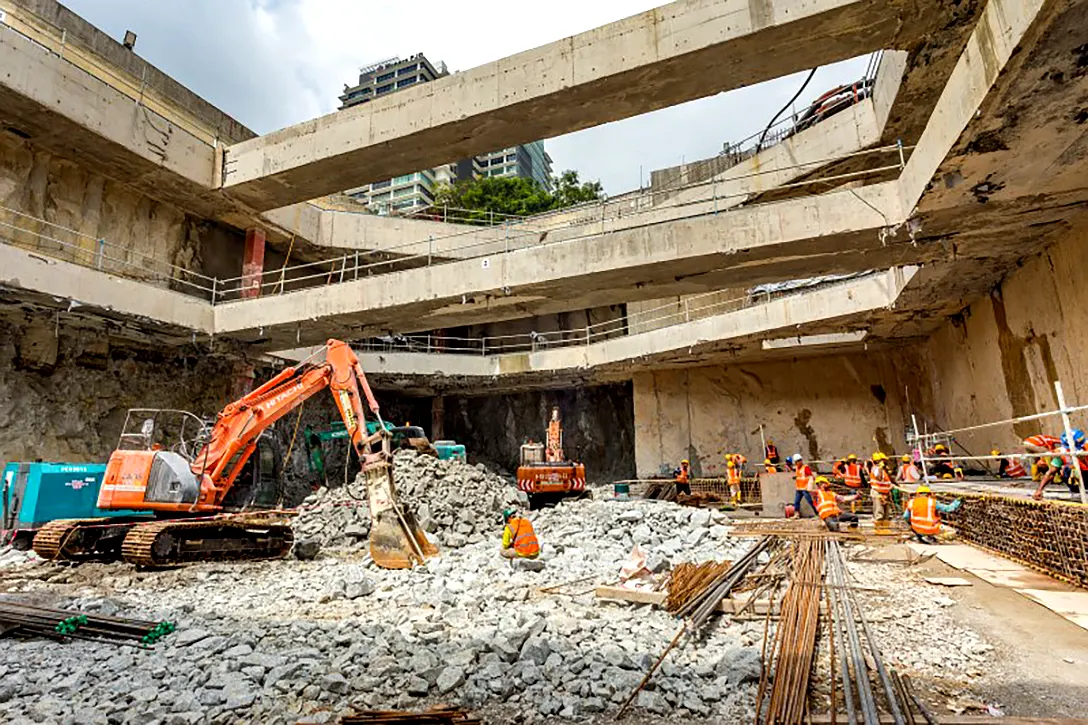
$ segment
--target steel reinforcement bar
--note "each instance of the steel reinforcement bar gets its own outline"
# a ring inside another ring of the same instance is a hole
[[[1078,503],[1035,500],[977,494],[962,494],[941,493],[940,498],[947,501],[957,498],[962,500],[962,507],[954,513],[942,515],[945,521],[956,528],[962,539],[1007,558],[1017,561],[1058,579],[1088,589],[1088,507]]]

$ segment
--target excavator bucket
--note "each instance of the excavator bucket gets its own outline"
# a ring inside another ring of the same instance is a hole
[[[412,514],[406,511],[400,504],[396,495],[391,465],[385,461],[371,465],[365,472],[366,482],[371,517],[370,552],[375,563],[380,567],[392,569],[412,568],[423,563],[429,558],[439,553],[437,547],[428,540]]]

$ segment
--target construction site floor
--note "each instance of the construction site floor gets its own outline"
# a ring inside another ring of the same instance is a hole
[[[271,723],[330,722],[356,708],[414,709],[441,702],[464,705],[490,723],[610,723],[617,708],[674,635],[678,623],[660,608],[597,599],[596,587],[616,584],[623,564],[637,541],[650,567],[663,572],[679,561],[735,560],[754,540],[733,537],[725,514],[660,502],[577,501],[530,515],[544,547],[543,571],[513,570],[497,553],[498,534],[448,548],[423,571],[376,570],[358,550],[327,551],[316,560],[202,564],[165,571],[138,571],[121,564],[55,565],[14,550],[0,553],[0,592],[119,615],[176,621],[179,629],[149,651],[84,642],[22,641],[0,646],[0,722],[54,722]],[[923,698],[940,716],[1083,717],[1088,695],[1088,631],[1026,597],[918,552],[895,536],[876,536],[865,526],[859,539],[844,540],[850,573],[888,662],[911,677]],[[686,643],[672,651],[624,722],[640,724],[753,722],[764,622],[762,615],[739,621],[721,613],[705,640]],[[811,699],[814,714],[827,713],[827,649],[820,643]],[[968,580],[969,585],[951,587],[927,582],[927,578]]]

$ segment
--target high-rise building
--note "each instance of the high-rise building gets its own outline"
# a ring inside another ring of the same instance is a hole
[[[534,179],[547,190],[552,191],[552,160],[545,150],[543,141],[536,141],[440,166],[350,190],[346,193],[368,206],[382,212],[407,212],[432,206],[437,187],[457,181],[483,177],[520,177]],[[358,85],[345,87],[340,99],[340,110],[350,108],[410,87],[449,75],[445,62],[432,64],[421,52],[407,59],[392,58],[360,68]]]

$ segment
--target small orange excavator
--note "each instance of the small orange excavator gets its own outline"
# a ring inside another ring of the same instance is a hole
[[[257,512],[242,515],[233,513],[229,495],[258,446],[259,437],[278,420],[324,388],[330,388],[364,471],[371,518],[370,549],[374,562],[385,568],[409,568],[438,553],[411,515],[398,503],[393,480],[390,435],[381,420],[379,408],[356,356],[345,342],[328,340],[323,363],[303,362],[287,369],[222,410],[211,428],[196,416],[183,411],[131,410],[117,448],[110,456],[97,505],[104,510],[125,509],[151,513],[155,518],[58,520],[45,525],[34,538],[33,549],[45,559],[73,560],[120,557],[141,566],[161,566],[208,560],[278,558],[289,553],[294,534],[282,516]],[[368,435],[362,397],[379,424],[375,433]],[[143,422],[136,433],[128,430],[134,414]],[[164,441],[172,436],[177,441],[169,448]],[[197,433],[187,440],[186,428]]]
[[[584,464],[566,460],[563,450],[563,434],[558,408],[553,406],[546,436],[546,446],[532,442],[522,445],[520,465],[517,471],[517,486],[529,496],[530,509],[534,509],[545,503],[567,497],[584,497],[586,493],[586,482]]]

